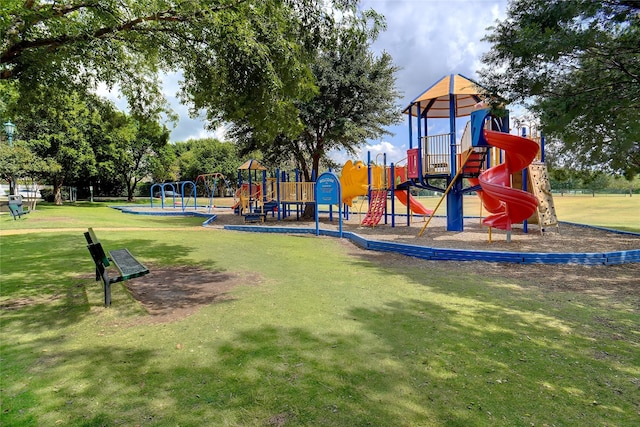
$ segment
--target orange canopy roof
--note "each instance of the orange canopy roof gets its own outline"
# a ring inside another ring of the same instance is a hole
[[[247,161],[240,166],[239,165],[238,170],[268,170],[263,166],[256,160],[251,159]]]
[[[417,104],[420,103],[420,109],[424,118],[424,110],[427,109],[427,118],[450,118],[450,100],[453,95],[455,102],[455,117],[462,117],[470,115],[474,107],[483,97],[484,92],[481,87],[471,80],[459,74],[453,74],[444,77],[430,87],[417,97],[405,108],[404,113],[418,116],[418,108]]]

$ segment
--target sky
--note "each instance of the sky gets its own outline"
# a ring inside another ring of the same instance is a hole
[[[393,57],[395,65],[402,68],[397,75],[397,85],[402,95],[399,103],[403,109],[414,99],[444,76],[451,74],[459,74],[476,80],[478,76],[477,71],[482,67],[481,56],[489,50],[489,44],[481,41],[488,33],[487,28],[506,16],[507,0],[362,0],[362,7],[374,9],[386,17],[387,29],[372,46],[376,52],[386,51]],[[368,150],[373,158],[380,152],[387,153],[387,163],[398,161],[406,157],[406,151],[409,147],[408,124],[404,122],[399,125],[387,128],[395,135],[385,136],[380,141],[368,141],[360,155],[360,160],[366,160]],[[448,125],[446,129],[435,129],[435,132],[448,132]],[[430,129],[428,133],[433,134],[434,130]]]
[[[372,46],[375,53],[385,51],[391,55],[396,66],[400,67],[397,77],[397,87],[401,95],[397,105],[402,109],[420,94],[443,77],[450,74],[461,74],[472,79],[477,79],[477,72],[481,67],[481,55],[489,50],[489,45],[481,40],[487,33],[487,28],[506,15],[507,0],[361,0],[361,9],[373,9],[385,16],[387,28]],[[204,120],[189,118],[188,107],[179,103],[177,96],[180,74],[169,74],[164,77],[164,92],[179,120],[175,127],[169,124],[172,142],[209,137],[224,139],[223,128],[215,132],[206,130]],[[387,153],[387,163],[398,161],[406,157],[406,151],[409,145],[408,124],[404,123],[387,128],[394,134],[375,141],[367,141],[356,159],[366,161],[368,151],[374,160],[379,153]],[[101,94],[112,98],[121,109],[127,103],[103,90]],[[336,152],[330,155],[341,164],[348,159],[344,153]]]

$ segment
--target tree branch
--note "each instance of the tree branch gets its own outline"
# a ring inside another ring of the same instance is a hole
[[[214,13],[235,8],[248,0],[236,0],[225,5],[219,5],[209,10],[200,10],[191,14],[182,14],[178,11],[171,9],[154,13],[124,22],[119,25],[99,28],[90,33],[75,35],[64,34],[56,37],[50,37],[31,40],[23,40],[9,45],[2,53],[0,57],[0,64],[15,64],[27,50],[46,48],[49,52],[54,51],[61,47],[94,39],[104,39],[115,34],[138,31],[142,29],[139,25],[150,22],[185,22],[204,17],[210,13]],[[61,17],[78,10],[92,8],[100,8],[100,2],[87,2],[56,9],[54,4],[51,9],[56,12],[53,17]],[[14,77],[15,71],[9,68],[0,71],[0,79],[8,79]],[[44,19],[37,19],[26,24],[22,22],[20,32],[25,28],[44,21]],[[29,0],[24,5],[32,9],[35,1]],[[20,25],[17,21],[15,25]]]

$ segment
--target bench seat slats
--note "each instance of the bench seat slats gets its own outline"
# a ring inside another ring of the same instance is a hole
[[[111,259],[120,272],[123,280],[142,276],[148,274],[149,270],[141,263],[135,259],[127,249],[110,250],[109,252]]]
[[[9,210],[14,219],[15,220],[29,213],[31,211],[27,210],[24,210],[22,204],[17,204],[9,202],[11,203],[8,204]]]

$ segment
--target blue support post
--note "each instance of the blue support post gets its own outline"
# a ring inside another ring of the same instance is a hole
[[[395,184],[396,180],[395,173],[395,166],[393,162],[390,164],[390,168],[391,186],[391,227],[394,228],[395,226]]]
[[[383,153],[383,166],[382,170],[383,176],[381,177],[383,181],[383,184],[386,190],[390,189],[389,188],[389,183],[387,182],[386,163],[386,153]],[[384,225],[388,224],[388,211],[386,203],[386,199],[385,201],[384,216]]]
[[[367,164],[368,184],[367,193],[369,204],[371,204],[371,191],[372,183],[371,162],[371,153],[372,152],[368,151],[367,158]]]
[[[527,172],[529,171],[525,167],[522,171],[522,190],[524,191],[528,191],[527,188],[527,181],[528,177]],[[525,234],[528,233],[528,221],[526,218],[523,222],[523,231]],[[524,126],[522,129],[522,137],[526,139],[527,132],[526,134],[526,129]]]
[[[282,218],[281,217],[282,213],[281,213],[283,206],[280,205],[281,203],[280,185],[281,179],[281,173],[279,169],[280,168],[276,169],[276,199],[278,208],[277,209],[277,219],[279,222]]]
[[[422,145],[422,139],[421,116],[421,104],[420,102],[417,103],[418,117],[417,115],[418,146],[418,175],[422,181],[423,173],[423,153],[424,151]]]
[[[463,231],[463,209],[462,180],[458,179],[453,184],[447,196],[447,231]],[[452,75],[450,80],[449,101],[450,137],[450,172],[449,183],[453,180],[457,172],[456,161],[457,150],[456,149],[456,108],[454,90],[454,76]]]
[[[417,108],[417,124],[418,138],[417,142],[418,154],[418,175],[420,182],[423,182],[423,154],[424,152],[422,144],[421,109],[421,104],[419,101],[416,106]],[[407,226],[411,226],[411,218],[410,203],[407,203],[406,210]],[[407,202],[410,197],[410,186],[407,186]]]

